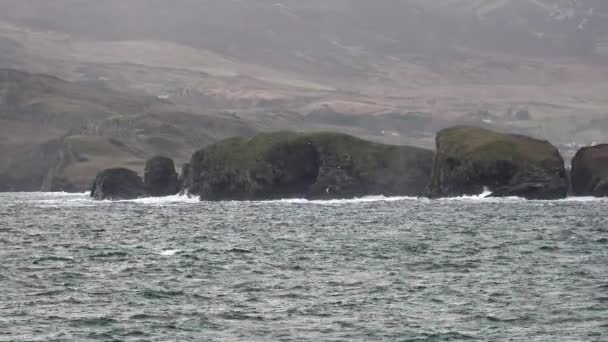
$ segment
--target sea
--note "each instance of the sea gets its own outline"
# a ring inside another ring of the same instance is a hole
[[[184,196],[113,202],[95,202],[85,194],[49,193],[0,193],[0,341],[608,341],[608,199],[572,198],[556,201],[527,201],[519,198],[493,199],[478,196],[439,200],[377,197],[326,201],[284,200],[260,202],[203,202]]]

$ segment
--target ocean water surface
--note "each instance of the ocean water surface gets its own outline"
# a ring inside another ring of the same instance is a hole
[[[473,197],[444,200],[374,197],[355,200],[317,201],[293,200],[262,202],[202,202],[184,197],[155,198],[120,202],[94,202],[84,194],[0,194],[0,341],[502,341],[608,341],[608,200],[576,198],[559,201],[533,201]]]

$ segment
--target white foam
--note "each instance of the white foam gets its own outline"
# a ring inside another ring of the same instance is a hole
[[[569,197],[564,199],[558,200],[555,202],[601,202],[608,201],[608,198],[594,197]]]
[[[29,193],[22,193],[22,194],[35,196],[44,197],[51,197],[55,198],[60,197],[73,197],[71,198],[80,197],[86,197],[90,196],[90,192],[77,193],[61,192],[33,192]]]
[[[120,202],[128,202],[144,204],[168,204],[191,203],[200,203],[198,197],[185,195],[172,195],[174,196],[158,197],[149,197],[132,200],[117,201]]]
[[[31,201],[39,204],[43,206],[56,207],[66,206],[70,207],[107,205],[117,203],[133,203],[143,205],[176,206],[187,204],[201,203],[198,196],[178,195],[163,197],[151,197],[132,200],[114,201],[96,201],[91,198],[89,192],[81,193],[49,192],[39,192],[37,193],[11,193],[21,201]],[[294,199],[286,199],[267,201],[251,201],[246,203],[263,205],[268,203],[277,204],[344,205],[361,203],[413,201],[428,202],[436,201],[427,198],[409,197],[366,196],[361,198],[345,199],[320,200]],[[490,197],[491,191],[486,189],[483,193],[476,195],[437,199],[437,201],[452,201],[488,203],[509,203],[527,201],[523,198],[517,197],[508,197],[504,198]],[[548,201],[541,202],[565,203],[563,202],[579,202],[584,203],[591,202],[608,202],[608,198],[584,197],[569,197],[565,199]],[[234,206],[245,202],[233,201]]]
[[[364,197],[347,199],[316,200],[310,200],[301,198],[299,199],[287,199],[264,201],[256,202],[259,203],[273,203],[296,204],[306,204],[327,205],[350,204],[358,203],[381,202],[393,202],[410,200],[418,200],[421,198],[415,197],[398,197],[376,196],[368,196]]]
[[[178,250],[176,249],[174,250],[164,250],[159,253],[159,255],[164,256],[172,256],[180,252],[182,250]]]
[[[499,202],[512,202],[516,201],[533,202],[597,202],[608,201],[608,198],[590,197],[578,197],[574,196],[556,200],[528,200],[522,197],[517,197],[513,196],[509,197],[489,197],[493,193],[486,188],[483,193],[478,195],[466,196],[448,198],[444,198],[438,199],[444,201],[475,201],[492,203]]]
[[[53,207],[60,206],[90,206],[107,205],[117,203],[132,203],[148,205],[176,205],[184,203],[199,203],[198,198],[185,195],[179,195],[163,197],[150,197],[132,200],[125,200],[115,201],[107,200],[99,201],[95,200],[90,197],[90,192],[80,193],[65,193],[61,192],[47,193],[38,192],[40,193],[31,193],[33,201],[45,206],[49,206]]]

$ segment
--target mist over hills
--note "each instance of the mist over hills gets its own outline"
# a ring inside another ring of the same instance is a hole
[[[304,0],[174,0],[104,0],[0,0],[0,67],[24,72],[3,71],[0,86],[6,99],[0,103],[2,169],[6,171],[30,162],[19,156],[34,155],[15,151],[40,151],[41,145],[70,156],[56,141],[77,141],[87,162],[73,158],[53,174],[74,174],[69,186],[81,188],[95,168],[109,160],[109,154],[121,155],[116,164],[140,167],[145,157],[156,153],[174,153],[179,161],[194,149],[222,137],[276,129],[341,131],[377,141],[432,147],[435,131],[452,124],[467,123],[551,138],[568,156],[580,145],[603,140],[608,123],[608,3],[601,0]],[[7,89],[19,89],[20,96],[6,100]],[[117,154],[109,140],[124,145],[124,154]],[[47,166],[42,166],[39,179],[49,178]],[[81,127],[98,127],[94,133]],[[93,157],[101,143],[103,152]]]
[[[365,49],[374,49],[376,53],[418,53],[435,50],[447,51],[461,44],[470,48],[490,48],[507,51],[512,54],[557,54],[575,56],[602,55],[601,45],[606,42],[608,5],[600,0],[526,0],[516,1],[494,0],[393,0],[369,1],[362,0],[296,1],[292,0],[206,1],[181,0],[169,2],[156,0],[105,1],[71,0],[49,1],[25,0],[21,1],[3,0],[0,4],[3,19],[26,26],[63,32],[90,39],[113,40],[165,40],[202,48],[210,48],[236,57],[246,50],[250,60],[280,53],[290,53],[283,58],[294,57],[294,49],[329,55],[350,46]],[[274,53],[265,50],[274,48]]]

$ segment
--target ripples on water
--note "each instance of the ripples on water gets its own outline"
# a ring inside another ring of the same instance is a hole
[[[608,200],[576,199],[550,202],[469,198],[436,201],[402,198],[370,198],[361,200],[308,202],[300,201],[202,203],[185,198],[147,199],[115,203],[90,201],[84,194],[0,194],[0,341],[445,341],[449,340],[578,341],[608,341],[608,227],[605,217]]]

